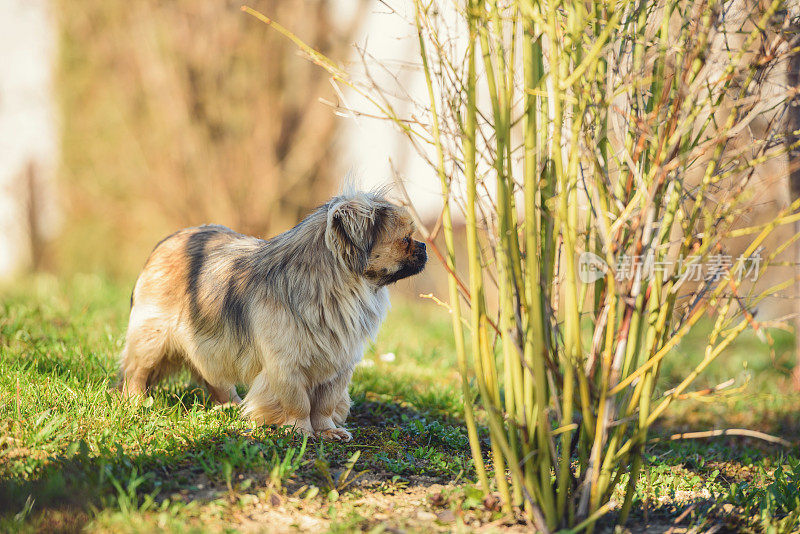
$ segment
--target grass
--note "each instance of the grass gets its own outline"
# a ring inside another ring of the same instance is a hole
[[[115,358],[122,346],[130,289],[91,275],[63,280],[40,275],[0,291],[0,531],[93,531],[108,532],[268,530],[375,531],[391,528],[418,531],[466,529],[492,522],[495,529],[516,528],[501,517],[497,503],[484,499],[472,484],[475,475],[467,441],[448,315],[429,301],[397,302],[376,342],[370,346],[352,384],[353,414],[348,423],[355,439],[349,444],[304,441],[279,429],[255,427],[240,419],[234,409],[213,410],[203,394],[182,375],[158,387],[149,399],[138,406],[121,401],[114,388],[117,380]],[[706,440],[661,441],[646,448],[646,469],[638,484],[631,530],[642,524],[672,526],[677,518],[681,527],[721,524],[738,529],[792,531],[800,509],[800,460],[796,449],[788,450],[749,439],[729,437]],[[710,404],[707,397],[688,399],[674,408],[658,430],[662,438],[677,431],[740,426],[776,433],[792,441],[800,438],[797,416],[800,398],[790,392],[788,375],[793,339],[775,331],[772,353],[754,338],[742,338],[709,373],[708,386],[734,376],[736,393]],[[670,365],[689,365],[702,336],[685,341]],[[666,368],[662,390],[681,370]]]

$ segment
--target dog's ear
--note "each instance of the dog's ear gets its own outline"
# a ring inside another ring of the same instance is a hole
[[[325,239],[326,245],[348,268],[357,273],[363,273],[367,266],[370,254],[377,238],[380,227],[382,208],[365,195],[359,195],[353,197],[336,199],[329,204]]]

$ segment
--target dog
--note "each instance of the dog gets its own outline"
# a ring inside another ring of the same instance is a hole
[[[216,404],[240,403],[243,415],[258,423],[292,427],[303,434],[347,442],[353,437],[343,426],[350,410],[349,383],[368,339],[374,339],[389,307],[388,285],[423,271],[427,261],[426,244],[413,238],[415,227],[408,211],[386,200],[381,192],[352,191],[335,197],[315,210],[294,228],[267,240],[246,236],[220,225],[207,225],[179,230],[156,245],[135,284],[125,345],[121,355],[122,392],[125,398],[144,395],[152,384],[186,366],[198,382],[206,386]],[[234,385],[243,383],[250,388],[242,402]]]

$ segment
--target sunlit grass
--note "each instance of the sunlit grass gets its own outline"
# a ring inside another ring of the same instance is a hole
[[[301,456],[302,441],[271,429],[254,428],[233,410],[214,410],[185,374],[157,387],[150,399],[138,406],[123,402],[116,393],[116,355],[121,348],[129,302],[129,287],[94,276],[83,275],[64,280],[42,275],[0,289],[0,530],[38,531],[72,527],[111,532],[146,532],[154,529],[210,531],[239,528],[236,510],[255,510],[275,492],[283,502],[307,506],[329,502],[324,469],[339,470],[356,450],[361,452],[355,468],[379,479],[366,489],[356,485],[343,489],[338,518],[327,523],[348,532],[375,523],[356,503],[367,490],[400,494],[414,477],[460,482],[445,501],[459,514],[476,514],[484,507],[468,483],[476,481],[463,422],[463,405],[447,311],[426,300],[397,299],[375,343],[367,348],[365,360],[374,364],[360,366],[352,383],[354,443],[341,445],[309,443]],[[676,504],[692,495],[729,494],[731,482],[751,480],[747,495],[770,484],[772,468],[788,461],[776,449],[734,439],[661,443],[647,448],[648,481],[643,475],[634,504],[649,500],[650,506],[663,497]],[[775,396],[774,386],[788,379],[785,366],[773,366],[766,345],[744,338],[709,370],[727,377],[747,359],[749,369],[758,369],[738,398],[772,399],[757,404],[678,402],[658,434],[709,428],[707,419],[691,418],[692,413],[711,414],[735,423],[737,417],[763,421],[770,432],[798,411],[798,397],[787,392]],[[488,444],[484,412],[477,413],[484,450]],[[777,354],[792,342],[775,334]],[[666,369],[659,388],[669,388],[672,372]],[[679,349],[690,356],[694,350],[687,339]],[[798,427],[781,436],[796,440]],[[380,358],[393,352],[394,361]]]

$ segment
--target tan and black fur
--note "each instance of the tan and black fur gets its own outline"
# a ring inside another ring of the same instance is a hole
[[[294,426],[300,432],[349,441],[350,433],[341,427],[350,411],[348,387],[354,367],[362,357],[364,341],[375,336],[389,306],[387,285],[422,271],[427,260],[424,243],[412,239],[413,223],[407,211],[386,201],[379,193],[354,192],[335,197],[290,230],[267,241],[242,235],[222,226],[211,225],[184,229],[170,236],[156,246],[137,281],[131,298],[131,314],[122,358],[123,392],[127,396],[144,394],[150,385],[181,367],[188,367],[218,403],[241,402],[234,385],[245,384],[250,388],[241,406],[245,415],[258,423]]]

